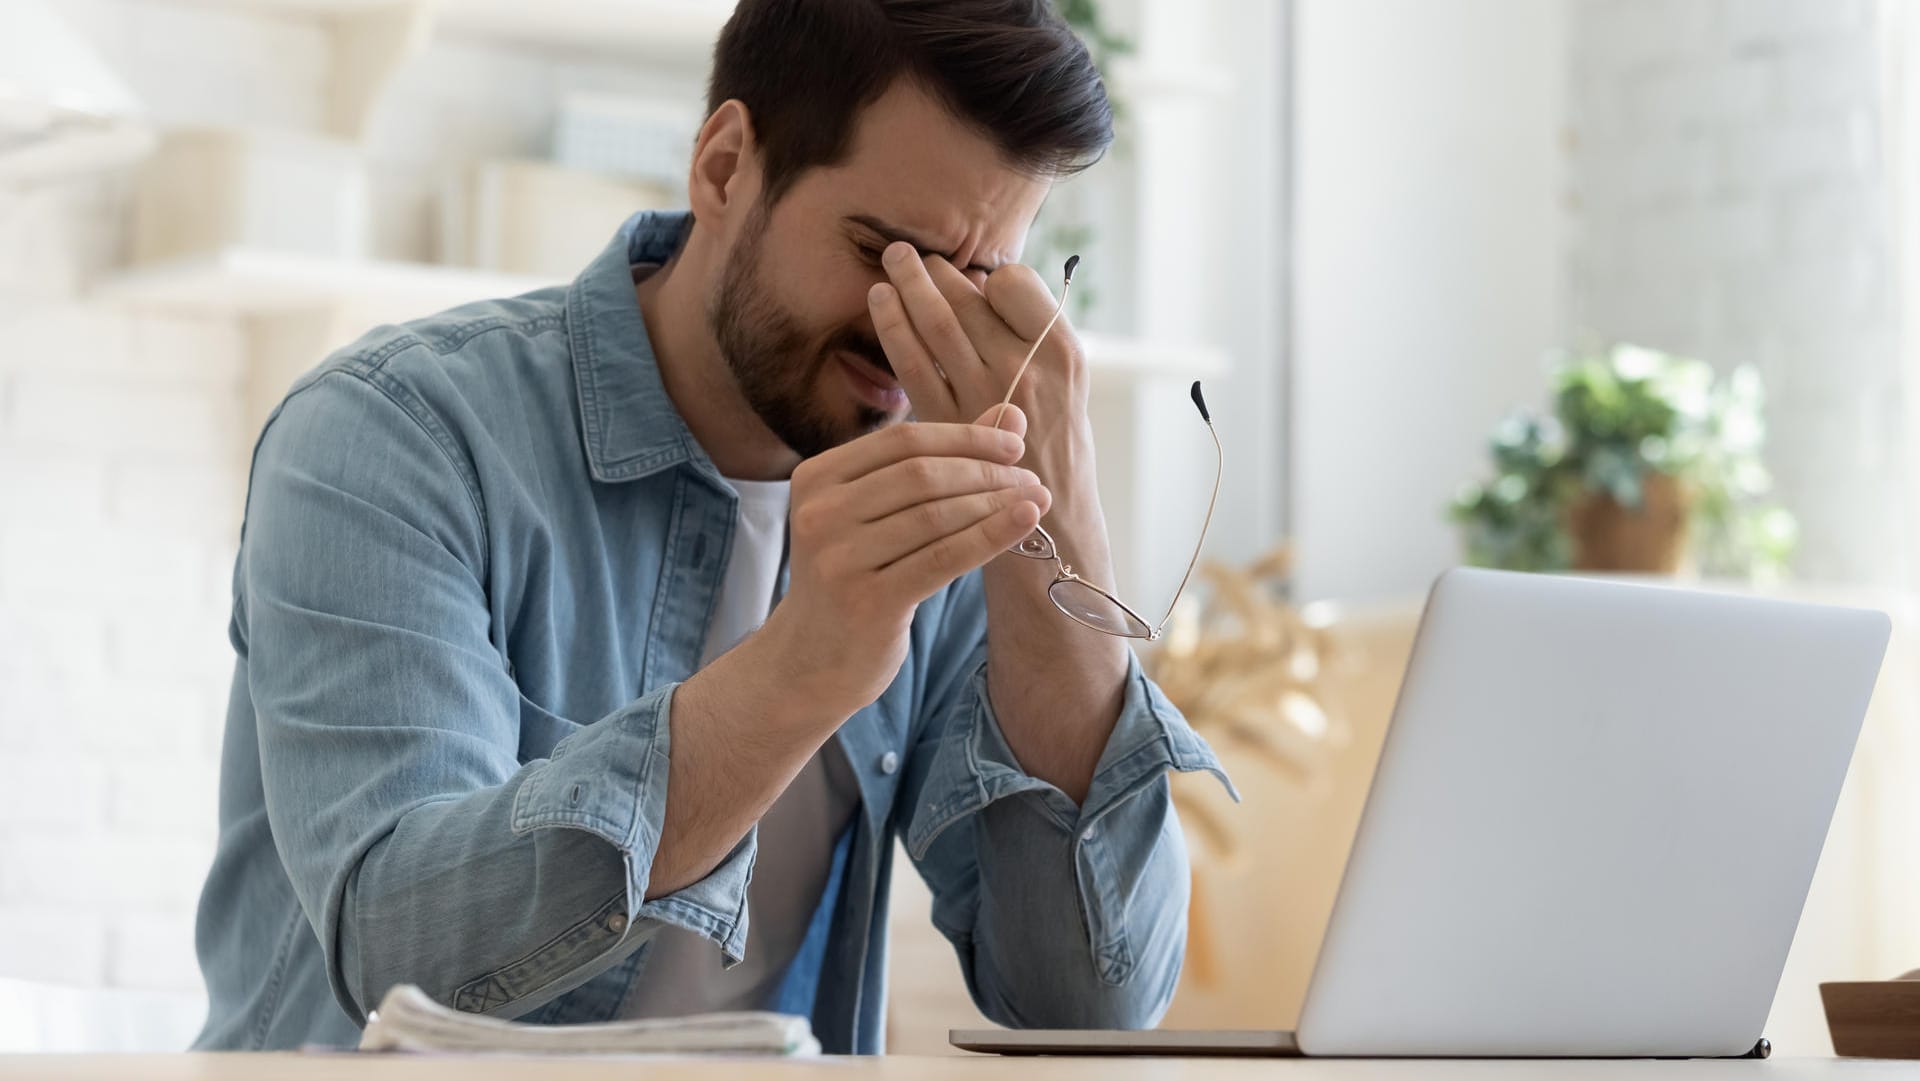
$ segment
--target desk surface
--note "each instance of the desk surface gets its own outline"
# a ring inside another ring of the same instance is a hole
[[[543,1059],[273,1054],[181,1054],[128,1056],[0,1056],[0,1081],[36,1079],[195,1081],[329,1081],[502,1081],[536,1077],[544,1081],[787,1081],[836,1078],[854,1081],[983,1081],[1018,1078],[1022,1081],[1105,1081],[1117,1077],[1167,1081],[1238,1081],[1260,1077],[1295,1081],[1383,1081],[1553,1078],[1558,1081],[1667,1078],[1709,1081],[1746,1078],[1799,1081],[1913,1078],[1920,1069],[1914,1062],[1814,1058],[1755,1061],[1356,1061],[1281,1059],[1017,1058],[896,1056],[792,1060],[690,1059]]]

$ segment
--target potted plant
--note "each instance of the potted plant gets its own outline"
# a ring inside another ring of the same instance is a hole
[[[1516,414],[1498,425],[1491,441],[1494,478],[1468,486],[1452,504],[1451,517],[1462,528],[1468,561],[1478,565],[1530,571],[1584,570],[1669,573],[1691,568],[1714,575],[1769,579],[1783,575],[1798,533],[1791,514],[1765,501],[1772,480],[1762,461],[1764,388],[1756,370],[1743,366],[1721,381],[1707,364],[1624,343],[1562,364],[1554,371],[1552,415]]]

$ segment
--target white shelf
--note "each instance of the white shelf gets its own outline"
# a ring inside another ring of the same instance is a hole
[[[486,39],[557,49],[654,57],[682,57],[705,65],[713,46],[732,9],[732,4],[705,0],[441,0],[436,23],[447,36]]]
[[[410,8],[422,9],[431,19],[431,35],[459,39],[475,39],[547,49],[707,63],[713,44],[733,8],[732,0],[197,0],[206,5],[271,15],[334,21]],[[1167,67],[1126,56],[1116,58],[1112,74],[1116,91],[1131,98],[1192,97],[1218,99],[1232,94],[1232,81],[1223,71],[1196,67]]]
[[[197,6],[221,8],[287,17],[328,19],[399,7],[412,6],[420,0],[196,0]],[[156,0],[161,3],[172,4],[178,0]]]
[[[1225,353],[1211,347],[1180,343],[1158,342],[1093,334],[1081,334],[1081,341],[1096,382],[1117,380],[1128,381],[1146,378],[1210,379],[1225,375],[1230,367]]]
[[[243,316],[306,311],[359,301],[377,302],[381,307],[427,314],[478,299],[511,296],[556,283],[525,276],[441,265],[337,259],[245,249],[230,249],[211,256],[130,269],[107,278],[95,290],[96,297],[134,307],[216,315]]]
[[[95,287],[94,297],[132,308],[231,318],[310,312],[338,307],[377,308],[397,319],[423,316],[475,300],[512,296],[560,283],[527,276],[443,265],[340,259],[237,248],[204,257],[129,269],[106,278]],[[1122,385],[1149,378],[1207,379],[1225,375],[1229,366],[1224,353],[1208,347],[1085,334],[1081,338],[1096,385]]]
[[[434,41],[470,41],[649,65],[650,69],[687,78],[704,75],[710,64],[714,43],[732,12],[733,0],[184,0],[191,3],[273,18],[314,20],[333,29],[335,59],[326,108],[325,130],[349,138],[362,138],[378,100],[395,72]],[[1128,56],[1116,59],[1111,75],[1115,95],[1136,107],[1159,104],[1210,105],[1231,96],[1234,87],[1225,73],[1202,66],[1172,66]],[[173,3],[181,0],[139,0],[148,3]]]
[[[732,4],[713,0],[201,0],[208,5],[269,15],[336,21],[412,8],[419,9],[429,17],[433,35],[452,38],[489,40],[572,51],[665,58],[704,59],[732,9]]]

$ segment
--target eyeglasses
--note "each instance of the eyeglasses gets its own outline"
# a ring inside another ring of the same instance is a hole
[[[1118,637],[1154,641],[1159,639],[1193,573],[1215,508],[1224,464],[1224,453],[1201,390],[1201,384],[1195,380],[1189,393],[1212,439],[1216,452],[1216,473],[1206,515],[1189,564],[1164,616],[1153,625],[1113,594],[1076,574],[1060,556],[1052,535],[1037,524],[1033,532],[1009,550],[1016,554],[1036,560],[1052,560],[1058,571],[1048,587],[1048,596],[1061,612],[1078,623],[1093,630]],[[997,429],[1017,386],[1035,355],[1062,313],[1079,258],[1076,254],[1065,265],[1063,290],[1053,316],[1033,344],[1013,380],[993,421]]]

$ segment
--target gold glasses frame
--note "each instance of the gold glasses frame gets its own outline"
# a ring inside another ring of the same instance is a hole
[[[1080,576],[1061,557],[1053,536],[1041,525],[1008,551],[1030,559],[1053,561],[1057,571],[1046,592],[1057,609],[1080,625],[1116,637],[1154,641],[1160,638],[1192,576],[1214,513],[1224,468],[1224,453],[1198,380],[1193,382],[1189,394],[1208,430],[1216,452],[1216,472],[1205,518],[1183,578],[1160,621],[1150,624],[1139,613],[1108,590]],[[1066,261],[1062,293],[1050,321],[1034,341],[1008,389],[993,423],[997,429],[1026,370],[1062,314],[1080,256],[1074,255]]]

